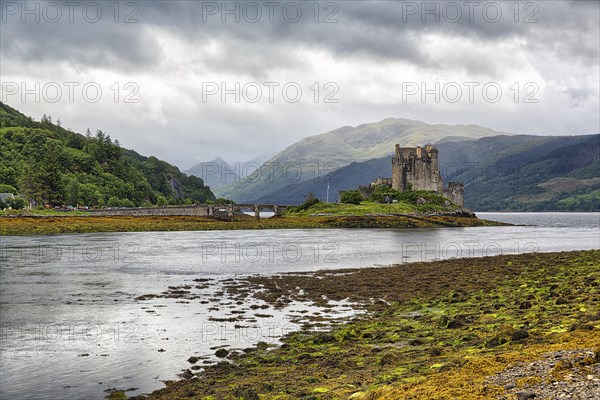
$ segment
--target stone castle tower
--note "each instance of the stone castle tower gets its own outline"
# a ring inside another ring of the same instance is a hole
[[[401,191],[416,190],[433,191],[445,197],[454,203],[462,207],[464,206],[464,184],[461,182],[449,182],[448,188],[444,188],[442,179],[439,168],[438,154],[438,150],[429,144],[424,147],[405,147],[401,148],[399,144],[396,144],[395,155],[392,159],[392,172],[391,185],[393,189]]]
[[[438,154],[438,150],[431,145],[426,145],[424,148],[420,147],[407,147],[401,148],[397,143],[395,151],[395,155],[392,159],[392,188],[401,191],[405,191],[410,189],[415,190],[434,191],[441,194],[443,193],[443,182],[439,171]]]

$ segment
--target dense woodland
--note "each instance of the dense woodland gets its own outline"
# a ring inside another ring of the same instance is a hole
[[[0,102],[0,192],[18,193],[34,205],[64,206],[113,207],[191,204],[215,200],[214,195],[199,177],[185,175],[176,167],[153,156],[147,157],[123,148],[105,132],[97,129],[94,134],[88,129],[85,136],[61,127],[60,119],[53,123],[51,116],[44,115],[39,122]]]

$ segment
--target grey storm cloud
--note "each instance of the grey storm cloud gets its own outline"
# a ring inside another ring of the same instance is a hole
[[[2,23],[1,32],[1,53],[3,58],[25,62],[68,61],[76,65],[104,68],[135,68],[146,67],[160,60],[162,51],[157,40],[147,33],[145,28],[137,24],[109,24],[102,20],[97,23],[90,23],[79,20],[71,24],[67,21],[55,23],[22,23],[20,18],[6,17],[8,22]]]
[[[196,161],[228,156],[243,160],[251,158],[268,145],[271,153],[304,137],[346,125],[377,121],[387,117],[413,118],[442,123],[475,123],[501,130],[528,133],[588,133],[598,131],[598,78],[600,38],[600,1],[404,1],[227,1],[77,1],[73,23],[68,20],[64,1],[0,1],[0,80],[26,81],[30,88],[34,82],[79,80],[83,83],[96,80],[103,85],[105,96],[99,104],[18,102],[19,96],[10,97],[14,107],[37,118],[49,113],[82,132],[88,127],[105,129],[128,146],[187,167]],[[479,82],[511,80],[504,89],[505,97],[511,93],[507,86],[516,81],[540,83],[540,102],[537,106],[511,103],[509,107],[480,101],[472,104],[437,104],[423,102],[418,94],[410,104],[400,101],[399,89],[404,81],[441,82],[462,79]],[[203,103],[201,85],[213,81],[235,82],[299,81],[303,84],[304,96],[300,103],[225,104],[218,95]],[[309,86],[317,80],[339,82],[339,104],[311,103]],[[111,86],[115,81],[139,83],[139,105],[103,101],[112,95]],[[43,8],[56,3],[64,10],[59,22],[22,20],[21,9]],[[221,9],[247,8],[256,3],[263,14],[257,23],[248,22],[254,15],[242,15],[238,23],[230,13],[222,23]],[[96,23],[83,16],[81,10],[90,4],[100,5],[103,15]],[[283,16],[283,8],[291,7],[288,16],[294,17],[292,4],[300,4],[303,15],[296,23]],[[276,4],[273,22],[269,20],[268,4]],[[439,22],[423,8],[438,9]],[[493,21],[498,8],[503,16]],[[315,3],[320,13],[315,23]],[[467,4],[474,5],[472,19]],[[457,8],[462,16],[454,20]],[[216,14],[205,12],[217,8]]]
[[[594,1],[566,2],[523,2],[516,9],[513,2],[483,2],[471,8],[464,5],[469,2],[413,2],[373,1],[321,2],[319,8],[319,23],[314,22],[314,2],[297,2],[303,11],[303,18],[293,24],[281,16],[286,2],[280,2],[274,10],[273,22],[269,21],[266,2],[257,1],[263,14],[257,23],[252,23],[243,18],[236,24],[233,14],[225,15],[226,23],[221,22],[221,9],[243,9],[245,2],[148,1],[135,3],[140,9],[133,15],[139,23],[114,23],[109,3],[102,3],[105,16],[96,23],[85,22],[80,16],[72,24],[65,17],[56,23],[21,23],[19,15],[8,15],[2,25],[2,56],[29,62],[53,60],[67,60],[79,65],[110,68],[147,69],[161,61],[162,53],[159,38],[154,35],[161,30],[169,31],[183,41],[199,43],[213,39],[238,41],[238,51],[227,52],[231,61],[228,66],[214,60],[217,66],[237,70],[251,52],[263,63],[250,59],[250,67],[260,71],[262,67],[297,62],[281,53],[259,53],[269,46],[303,46],[323,49],[341,57],[364,56],[405,62],[419,66],[431,66],[429,56],[420,48],[422,35],[436,33],[469,39],[475,42],[522,39],[527,49],[534,51],[553,51],[562,56],[572,57],[574,61],[593,62],[598,59],[598,3]],[[438,23],[433,15],[426,15],[424,7],[437,7],[441,16]],[[503,16],[496,22],[492,22],[499,7]],[[338,22],[326,23],[322,21],[329,15]],[[461,10],[461,18],[454,22],[456,8]],[[207,13],[214,4],[218,9],[215,15]],[[121,10],[120,18],[124,18],[125,10]],[[518,11],[518,22],[513,21]]]

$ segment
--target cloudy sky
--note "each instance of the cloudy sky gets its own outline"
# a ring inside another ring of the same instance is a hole
[[[1,100],[38,120],[45,112],[75,131],[102,129],[126,147],[157,156],[185,169],[199,161],[207,161],[219,156],[231,162],[244,161],[262,153],[274,153],[302,138],[344,126],[378,121],[387,117],[417,119],[428,123],[477,124],[501,131],[538,134],[582,134],[599,132],[599,49],[600,3],[596,1],[497,2],[301,1],[214,2],[186,1],[75,2],[1,2],[0,55]]]

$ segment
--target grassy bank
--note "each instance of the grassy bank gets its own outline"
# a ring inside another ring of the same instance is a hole
[[[167,383],[167,387],[150,395],[150,399],[398,399],[438,399],[516,398],[516,391],[533,390],[541,397],[545,386],[554,391],[579,385],[581,390],[592,390],[589,385],[600,385],[600,250],[562,253],[538,253],[410,264],[393,267],[273,276],[252,276],[239,282],[237,293],[260,298],[275,307],[282,307],[293,299],[326,305],[328,300],[351,299],[366,311],[365,315],[324,333],[308,329],[287,335],[283,346],[270,350],[263,346],[245,350],[245,354],[209,367],[196,378]],[[510,366],[534,361],[549,368],[514,376],[505,370]],[[548,362],[545,354],[553,352]],[[574,349],[581,353],[564,353]],[[510,385],[501,384],[508,378]],[[113,393],[117,399],[123,393]]]
[[[289,229],[312,228],[404,228],[437,227],[444,226],[453,227],[503,225],[498,223],[472,218],[464,218],[433,216],[429,217],[387,216],[323,217],[301,217],[289,216],[263,219],[257,220],[251,217],[236,217],[234,221],[226,221],[203,217],[179,216],[102,217],[98,216],[48,216],[44,217],[0,217],[0,235],[21,235],[100,232],[170,231],[223,230],[250,229]]]
[[[424,205],[418,211],[416,206],[404,203],[387,204],[368,202],[363,202],[357,205],[338,203],[328,203],[322,202],[312,206],[306,210],[290,213],[290,215],[307,216],[314,214],[323,214],[343,216],[354,216],[372,214],[407,214],[416,213],[453,211],[441,207],[429,206],[427,209]]]
[[[341,216],[356,216],[390,214],[400,214],[423,215],[429,213],[450,213],[461,209],[457,205],[449,202],[443,197],[431,192],[421,191],[413,192],[397,192],[397,195],[402,197],[401,201],[394,203],[383,203],[376,201],[368,200],[364,200],[357,204],[319,202],[315,204],[305,203],[298,207],[292,207],[288,208],[288,214],[296,216],[308,216],[316,214],[323,214]]]

